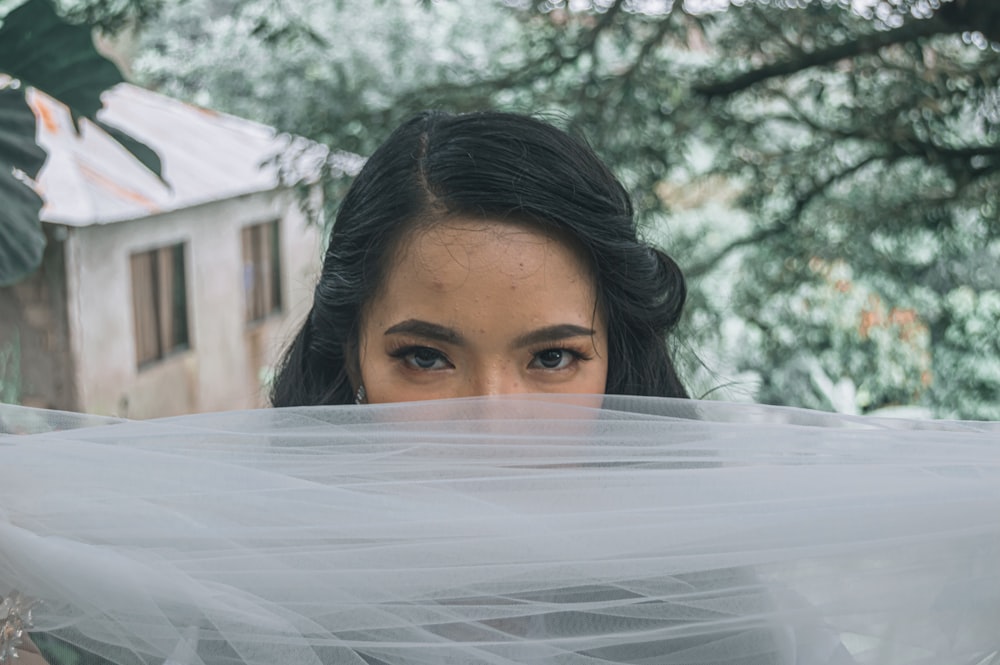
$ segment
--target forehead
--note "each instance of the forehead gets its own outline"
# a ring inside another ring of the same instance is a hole
[[[549,310],[555,313],[571,314],[574,310],[584,310],[588,317],[592,315],[596,298],[595,285],[588,266],[577,249],[563,239],[528,224],[505,221],[458,219],[438,222],[414,229],[403,239],[389,264],[382,286],[369,305],[369,311],[389,308],[410,310],[413,314],[440,314],[434,310],[445,304],[484,314],[496,314],[490,308],[509,308],[508,314]]]
[[[437,223],[414,231],[399,250],[399,264],[409,263],[417,270],[440,276],[451,273],[498,269],[512,277],[532,277],[537,270],[556,269],[577,273],[584,271],[584,263],[576,250],[564,240],[537,228],[521,223],[459,219],[454,221]]]

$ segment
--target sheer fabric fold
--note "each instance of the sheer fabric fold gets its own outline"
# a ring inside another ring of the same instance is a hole
[[[154,421],[124,421],[0,406],[0,596],[15,590],[41,602],[34,610],[35,627],[121,665],[518,664],[555,665],[638,663],[665,665],[983,665],[1000,663],[1000,424],[902,421],[844,417],[784,408],[647,398],[521,396],[370,406],[296,408],[195,415]]]

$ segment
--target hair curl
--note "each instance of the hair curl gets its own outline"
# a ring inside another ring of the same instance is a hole
[[[358,379],[358,335],[363,311],[384,281],[396,248],[415,227],[456,216],[528,223],[567,239],[578,247],[590,265],[608,330],[608,361],[607,394],[687,397],[669,352],[667,336],[678,322],[686,296],[685,280],[678,266],[667,254],[638,240],[632,204],[626,190],[586,144],[550,125],[530,117],[493,111],[455,115],[425,111],[402,124],[370,157],[340,204],[310,313],[284,355],[270,396],[273,406],[351,404]]]

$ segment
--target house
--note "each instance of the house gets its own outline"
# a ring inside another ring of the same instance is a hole
[[[285,185],[285,173],[314,173],[325,153],[314,145],[289,158],[291,140],[262,125],[188,105],[125,83],[106,93],[101,121],[152,147],[161,158],[163,181],[144,167],[98,126],[83,120],[78,134],[66,107],[36,90],[29,99],[39,121],[37,140],[49,156],[36,185],[46,202],[41,215],[48,244],[41,268],[21,283],[0,289],[0,355],[0,381],[23,405],[143,418],[202,411],[250,408],[267,404],[264,385],[283,348],[306,313],[320,264],[322,232],[303,215],[295,188]]]

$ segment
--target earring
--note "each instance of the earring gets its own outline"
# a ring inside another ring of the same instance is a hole
[[[366,391],[363,384],[359,386],[356,392],[354,402],[355,404],[360,405],[366,403]]]

